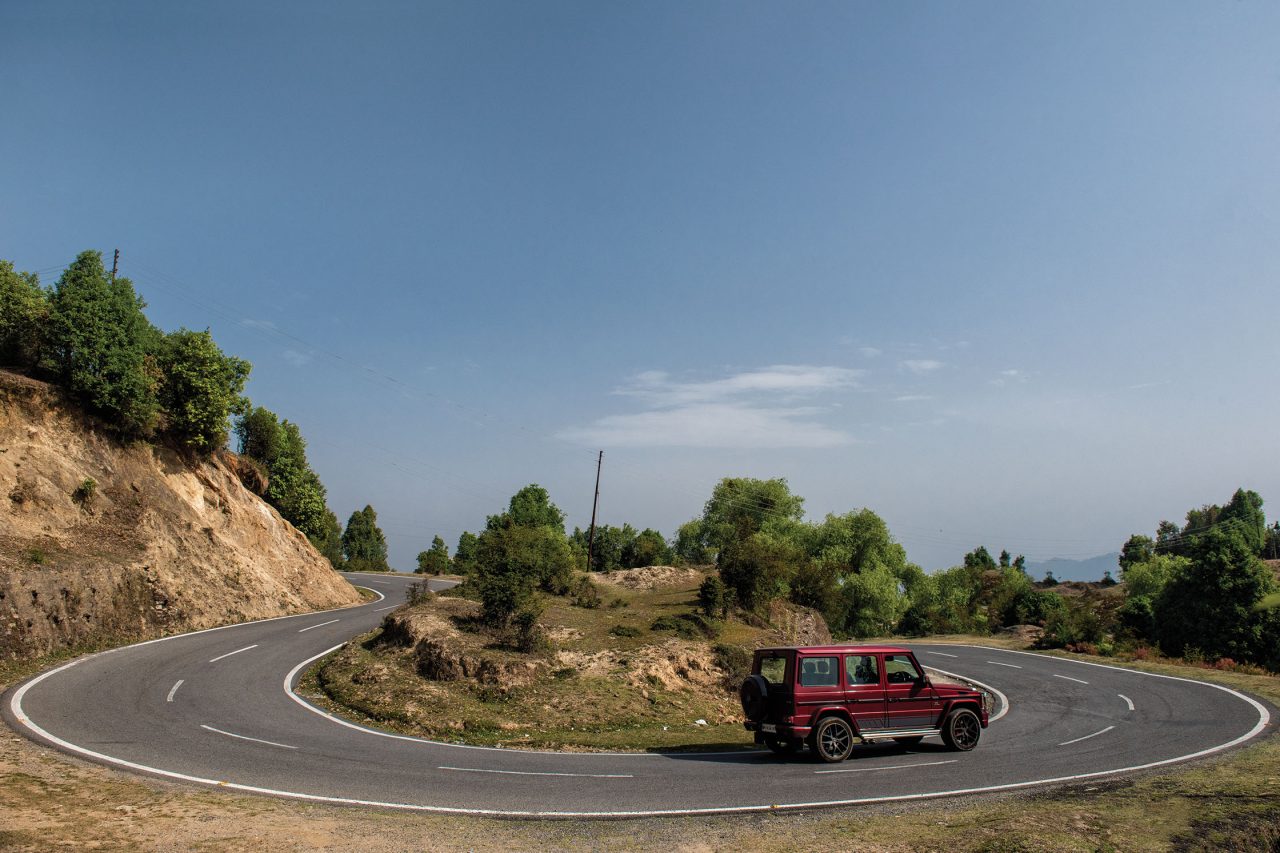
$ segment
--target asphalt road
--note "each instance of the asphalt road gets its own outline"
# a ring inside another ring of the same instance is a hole
[[[1272,730],[1271,709],[1251,698],[1214,685],[1052,657],[971,646],[910,644],[924,664],[998,688],[1008,701],[972,753],[951,753],[935,738],[909,749],[893,745],[864,746],[842,765],[822,765],[806,755],[784,758],[760,750],[713,754],[600,754],[542,753],[451,745],[380,733],[327,716],[289,691],[306,664],[379,623],[386,612],[401,603],[412,576],[364,575],[352,578],[386,599],[344,609],[237,625],[143,643],[77,659],[10,689],[0,706],[8,723],[32,739],[101,763],[193,783],[317,801],[446,812],[531,816],[626,816],[796,808],[915,799],[1052,784],[1164,766],[1229,749]]]

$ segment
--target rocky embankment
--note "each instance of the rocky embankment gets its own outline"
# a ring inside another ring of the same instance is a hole
[[[125,445],[60,400],[55,388],[0,371],[0,659],[24,659],[67,648],[148,638],[174,632],[357,603],[359,596],[300,533],[240,480],[251,475],[233,454],[225,453],[200,462],[171,449],[141,442]]]

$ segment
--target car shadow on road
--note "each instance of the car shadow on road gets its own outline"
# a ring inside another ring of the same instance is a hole
[[[675,760],[728,764],[753,764],[820,763],[813,750],[805,749],[794,753],[781,755],[774,753],[763,747],[747,747],[739,750],[720,752],[694,751],[685,752],[667,751],[656,753],[663,757]],[[952,752],[942,743],[921,742],[910,747],[890,742],[856,746],[847,761],[852,762],[886,756],[902,756],[914,754],[933,755]]]

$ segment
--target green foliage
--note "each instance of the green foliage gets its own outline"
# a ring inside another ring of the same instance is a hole
[[[270,471],[281,453],[284,440],[279,419],[274,413],[261,406],[248,408],[237,421],[235,431],[239,444],[239,453],[261,463]]]
[[[411,606],[413,606],[434,600],[437,596],[430,588],[429,584],[425,581],[419,581],[409,585],[406,590],[406,602]]]
[[[157,358],[162,377],[159,391],[160,402],[166,413],[167,430],[183,445],[204,454],[222,447],[227,441],[228,421],[232,414],[244,414],[249,408],[248,400],[241,396],[251,368],[248,361],[224,355],[208,331],[200,332],[181,329],[165,337]]]
[[[708,618],[727,618],[732,601],[732,596],[729,590],[718,576],[712,575],[704,579],[698,590],[699,610]]]
[[[343,561],[342,544],[341,539],[342,529],[339,521],[334,513],[326,507],[319,523],[319,530],[311,532],[305,534],[317,551],[329,561],[334,568],[342,567]]]
[[[28,561],[34,565],[43,565],[48,562],[48,558],[45,552],[41,549],[32,547],[28,550],[27,555]]]
[[[725,679],[728,685],[736,689],[751,672],[752,662],[752,652],[743,646],[722,643],[713,646],[713,659],[715,663],[726,675]]]
[[[535,603],[530,603],[515,613],[511,620],[511,626],[513,630],[513,644],[518,651],[530,653],[547,650],[549,643],[538,622],[541,612],[541,606]]]
[[[353,512],[341,537],[342,546],[348,571],[391,571],[387,561],[387,548],[385,536],[378,526],[376,512],[368,504],[364,509]]]
[[[144,304],[126,277],[110,281],[98,252],[82,252],[59,279],[50,300],[46,362],[59,381],[80,404],[128,436],[148,435],[155,425],[158,411],[156,392],[159,377],[153,354],[158,347],[159,334],[143,315]]]
[[[652,631],[670,631],[685,639],[715,638],[719,632],[719,625],[697,613],[692,613],[658,616],[650,626]]]
[[[1099,643],[1103,638],[1103,626],[1097,613],[1088,606],[1073,608],[1063,606],[1052,613],[1046,622],[1043,633],[1036,645],[1040,648],[1061,648],[1084,643]]]
[[[546,527],[564,535],[564,514],[556,505],[551,502],[547,490],[536,484],[531,484],[518,491],[510,500],[507,512],[501,515],[489,516],[486,527],[490,530],[512,525],[524,527]]]
[[[803,498],[792,495],[785,479],[762,480],[749,478],[724,478],[717,484],[705,506],[702,519],[702,534],[704,546],[722,553],[730,544],[746,541],[771,521],[778,520],[800,521],[803,517]]]
[[[492,624],[506,625],[514,613],[535,605],[539,588],[554,594],[564,594],[570,587],[572,571],[572,555],[563,534],[548,526],[507,525],[488,529],[479,536],[474,581],[481,600],[483,618]]]
[[[621,528],[608,525],[598,525],[595,530],[595,539],[591,552],[591,571],[605,572],[669,563],[672,555],[666,541],[658,531],[650,529],[638,532],[630,524],[624,524]],[[585,555],[588,551],[589,532],[576,527],[569,538],[571,543]]]
[[[17,272],[11,262],[0,260],[0,365],[29,370],[38,364],[46,344],[49,304],[48,295],[40,285],[38,276],[30,273]]]
[[[628,568],[634,568],[670,564],[672,555],[664,537],[656,530],[647,528],[634,536],[624,547],[622,554],[622,562]]]
[[[611,635],[622,638],[637,638],[641,636],[643,632],[639,629],[628,625],[615,625],[608,631]]]
[[[684,564],[703,565],[711,562],[715,559],[716,553],[707,543],[702,519],[695,519],[679,526],[673,550],[675,561]]]
[[[599,590],[588,575],[581,574],[571,583],[569,593],[576,606],[588,609],[596,609],[601,605],[602,599]]]
[[[430,550],[421,552],[417,556],[417,564],[416,573],[436,575],[448,573],[451,567],[451,563],[446,545],[441,536],[437,535],[433,538]]]
[[[96,494],[97,482],[92,478],[85,478],[77,487],[73,492],[72,498],[77,504],[84,505],[90,502]]]
[[[963,563],[966,568],[975,568],[987,570],[994,570],[998,567],[996,562],[991,556],[985,546],[980,546],[965,555]]]
[[[1126,542],[1122,548],[1118,563],[1120,569],[1123,575],[1132,565],[1143,563],[1151,559],[1155,554],[1155,542],[1149,537],[1135,533]]]
[[[468,575],[474,572],[475,568],[478,543],[477,537],[472,533],[465,531],[460,535],[453,559],[454,569],[459,574]]]
[[[804,553],[791,542],[774,538],[762,533],[756,533],[742,541],[730,540],[720,551],[718,559],[720,578],[733,593],[738,603],[747,610],[760,610],[766,607],[772,599],[787,594],[789,580],[794,572],[794,567],[804,559]]]

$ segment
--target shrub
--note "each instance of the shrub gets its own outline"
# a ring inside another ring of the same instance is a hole
[[[616,625],[611,628],[609,632],[611,635],[622,638],[636,638],[642,636],[642,631],[632,626],[624,625]]]
[[[730,644],[717,644],[713,649],[715,664],[726,673],[727,686],[734,690],[750,674],[752,662],[752,653],[744,647]]]
[[[594,609],[600,606],[602,599],[598,589],[588,576],[582,574],[572,585],[570,591],[574,605],[588,609]]]
[[[27,555],[30,562],[35,565],[44,565],[47,561],[47,556],[40,548],[31,548]]]
[[[96,493],[97,483],[93,478],[85,478],[73,492],[72,497],[77,504],[84,505],[91,501]]]
[[[704,579],[698,590],[699,607],[705,617],[710,618],[718,617],[726,619],[730,600],[727,588],[719,576],[711,575]]]
[[[697,639],[705,637],[713,638],[719,634],[719,626],[696,613],[686,613],[677,615],[666,615],[656,618],[651,625],[651,631],[671,631],[686,639]]]
[[[426,582],[416,582],[408,586],[406,593],[406,599],[409,605],[414,606],[434,600],[436,595],[430,588]]]
[[[624,608],[629,606],[629,602],[621,597],[615,597],[608,605],[610,609],[615,609]]]
[[[514,631],[513,644],[520,652],[531,653],[546,649],[549,645],[546,636],[538,622],[540,614],[539,609],[535,606],[528,606],[515,614],[511,621],[512,627]]]

